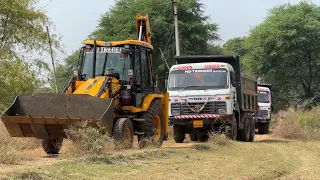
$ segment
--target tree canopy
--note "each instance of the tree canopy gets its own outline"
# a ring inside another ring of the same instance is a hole
[[[28,61],[25,59],[35,52],[43,54],[44,52],[48,52],[47,34],[46,31],[45,26],[51,26],[52,24],[44,12],[35,8],[38,2],[37,0],[12,0],[8,1],[4,0],[0,0],[0,78],[1,87],[0,92],[0,110],[2,110],[10,104],[16,95],[33,94],[37,92],[42,84],[38,76],[41,71],[45,70],[49,70],[48,65],[40,59],[35,57],[33,61]],[[59,43],[58,38],[53,34],[51,38],[55,46],[59,47]]]
[[[275,100],[279,108],[283,108],[289,104],[294,104],[298,105],[307,100],[314,99],[314,97],[319,95],[320,87],[320,34],[320,7],[314,4],[306,2],[301,2],[296,5],[286,4],[273,8],[266,19],[260,24],[251,30],[250,34],[245,41],[245,47],[248,51],[246,54],[246,66],[249,66],[249,73],[257,76],[263,80],[273,84],[275,87]]]
[[[152,44],[154,47],[153,62],[153,66],[155,73],[163,77],[167,71],[167,69],[159,49],[160,48],[168,62],[169,66],[173,65],[173,57],[175,54],[174,31],[172,9],[172,5],[171,1],[155,0],[117,0],[114,6],[100,18],[98,26],[88,37],[90,40],[94,38],[98,40],[109,41],[114,41],[130,39],[137,39],[136,30],[135,18],[137,14],[148,14],[151,28]],[[220,49],[212,45],[213,41],[219,40],[219,37],[217,33],[218,28],[217,24],[212,23],[208,23],[209,19],[208,16],[205,16],[203,10],[203,4],[201,4],[199,0],[178,0],[179,28],[180,33],[181,55],[194,54],[208,54],[214,51],[218,53]],[[70,77],[71,73],[67,67],[70,66],[71,61],[65,63]],[[66,74],[64,75],[60,73],[58,77],[65,77]],[[66,72],[64,69],[62,72]]]

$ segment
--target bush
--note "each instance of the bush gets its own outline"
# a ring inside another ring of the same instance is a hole
[[[298,122],[301,127],[306,128],[310,128],[316,131],[319,131],[320,129],[320,108],[315,108],[308,112],[300,112],[298,116]]]
[[[80,155],[84,153],[99,154],[103,153],[104,151],[108,147],[113,146],[111,138],[104,134],[102,134],[103,128],[101,127],[95,128],[97,127],[86,127],[86,125],[80,125],[80,127],[72,127],[69,129],[65,130],[66,133],[68,138],[72,141],[69,145],[68,152],[66,153],[70,153],[73,155]]]
[[[320,126],[319,128],[320,122],[319,118],[320,113],[319,108],[317,108],[313,110],[308,112],[300,112],[292,110],[292,109],[285,112],[284,113],[282,118],[281,118],[276,122],[273,134],[278,137],[292,139],[311,140],[315,140],[320,138]]]

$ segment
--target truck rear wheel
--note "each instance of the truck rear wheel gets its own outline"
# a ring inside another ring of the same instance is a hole
[[[269,130],[269,126],[270,122],[266,123],[259,123],[258,126],[258,133],[261,134],[267,134]]]
[[[191,141],[198,141],[198,139],[196,131],[191,131],[193,132],[190,132],[189,136]]]
[[[250,136],[249,140],[251,143],[254,139],[255,135],[255,121],[256,120],[252,119],[251,119],[250,123],[251,121],[250,126]]]
[[[132,148],[133,144],[134,135],[133,134],[133,126],[131,120],[126,118],[121,118],[117,120],[115,124],[113,133],[114,141],[116,148],[127,149],[128,149]]]
[[[148,140],[151,140],[153,144],[157,147],[161,147],[165,137],[165,127],[163,111],[160,104],[159,100],[153,100],[150,105],[147,111],[143,113],[142,114],[141,118],[145,120],[141,122],[138,122],[138,127],[139,131],[144,132],[144,135],[139,135],[138,138],[140,148],[141,148],[145,147]]]
[[[245,141],[245,142],[249,141],[250,135],[250,127],[251,129],[250,125],[251,125],[248,118],[244,117],[244,128],[242,130],[241,129],[239,134],[240,136],[240,141]]]
[[[57,154],[59,153],[62,146],[63,140],[64,139],[43,139],[42,142],[42,146],[44,151],[48,154]]]
[[[185,127],[181,125],[173,125],[174,135],[174,139],[176,143],[183,143],[183,142],[185,138]]]

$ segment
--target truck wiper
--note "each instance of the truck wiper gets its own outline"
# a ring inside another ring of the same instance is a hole
[[[178,90],[179,92],[185,89],[190,88],[197,87],[201,87],[199,86],[187,86],[185,87],[184,87]]]

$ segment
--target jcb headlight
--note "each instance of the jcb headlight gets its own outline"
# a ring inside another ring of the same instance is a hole
[[[171,114],[175,116],[178,115],[180,115],[180,111],[181,110],[175,109],[171,111]]]

